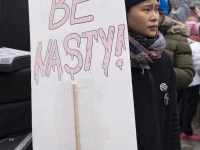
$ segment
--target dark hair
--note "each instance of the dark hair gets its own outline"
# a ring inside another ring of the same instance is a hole
[[[162,24],[165,19],[165,13],[161,13],[159,14],[164,16],[163,17],[159,25],[158,30],[164,35],[166,35],[168,30],[172,27],[168,25],[164,25]]]
[[[195,10],[196,9],[194,5],[191,5],[190,8],[190,10]]]
[[[168,14],[171,12],[172,8],[171,2],[172,1],[168,0],[168,6],[169,10],[168,8]]]

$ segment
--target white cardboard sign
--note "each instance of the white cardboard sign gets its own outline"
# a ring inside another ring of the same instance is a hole
[[[34,150],[130,150],[137,149],[136,138],[134,110],[132,89],[130,63],[128,38],[124,1],[125,0],[29,0],[30,31],[31,39],[31,58],[32,80],[32,104],[33,146]]]

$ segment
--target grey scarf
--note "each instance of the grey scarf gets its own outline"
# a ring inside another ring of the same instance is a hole
[[[150,69],[149,65],[147,64],[152,63],[153,63],[153,60],[160,58],[163,51],[166,45],[165,40],[162,34],[159,31],[157,34],[154,38],[147,38],[143,36],[139,35],[136,34],[129,29],[129,40],[130,48],[131,66],[133,67],[137,67],[142,69],[144,73],[144,69]]]

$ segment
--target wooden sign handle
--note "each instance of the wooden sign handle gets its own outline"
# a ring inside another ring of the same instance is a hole
[[[78,106],[77,91],[77,85],[75,84],[73,84],[73,94],[74,108],[74,117],[75,131],[76,145],[76,150],[80,150],[80,137],[79,126],[78,111]]]

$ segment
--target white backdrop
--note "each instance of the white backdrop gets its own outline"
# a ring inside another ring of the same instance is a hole
[[[128,37],[125,11],[124,0],[48,0],[29,0],[30,29],[31,39],[31,58],[32,80],[32,113],[33,135],[33,146],[34,150],[80,150],[76,147],[77,141],[75,126],[74,100],[72,84],[75,84],[77,88],[78,125],[79,137],[79,145],[81,150],[137,150],[133,100],[129,54]]]

